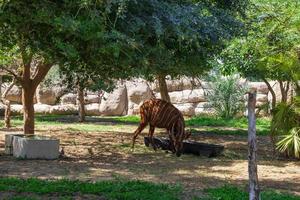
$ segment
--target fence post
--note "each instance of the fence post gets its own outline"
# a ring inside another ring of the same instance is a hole
[[[255,115],[256,99],[256,91],[252,91],[248,93],[248,163],[249,183],[249,200],[260,200],[260,192],[258,180],[257,169],[257,151],[256,130],[256,119]]]

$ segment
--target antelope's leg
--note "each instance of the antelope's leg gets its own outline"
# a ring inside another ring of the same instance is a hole
[[[175,153],[175,148],[174,143],[175,139],[174,132],[174,124],[173,127],[169,130],[168,131],[170,141],[169,144],[169,149],[173,152],[171,153]]]
[[[155,129],[155,126],[150,125],[149,132],[149,134],[148,135],[152,146],[155,151],[157,150],[157,148],[154,142],[153,137]]]
[[[138,127],[134,133],[134,135],[132,141],[132,149],[134,149],[135,141],[138,136],[144,129],[147,125],[146,123],[140,123],[139,127]]]

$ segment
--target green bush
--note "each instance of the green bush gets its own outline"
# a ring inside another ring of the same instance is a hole
[[[212,80],[210,86],[211,89],[207,90],[207,95],[208,105],[214,109],[217,115],[223,118],[232,118],[245,110],[245,104],[243,100],[244,95],[247,90],[247,86],[239,84],[239,78],[236,76],[228,76],[224,77],[219,75],[212,78]]]
[[[273,118],[271,124],[271,136],[273,141],[277,141],[276,145],[276,149],[283,153],[286,153],[286,155],[298,158],[300,158],[300,102],[300,98],[296,97],[292,103],[281,103],[277,105],[273,112]]]

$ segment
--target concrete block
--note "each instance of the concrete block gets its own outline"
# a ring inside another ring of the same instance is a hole
[[[10,155],[14,154],[13,153],[13,137],[16,136],[21,136],[24,134],[19,134],[15,133],[13,134],[5,134],[5,154]]]
[[[43,136],[34,135],[28,136],[23,135],[21,136],[17,136],[13,137],[13,156],[17,158],[30,159],[57,159],[59,156],[59,140]]]

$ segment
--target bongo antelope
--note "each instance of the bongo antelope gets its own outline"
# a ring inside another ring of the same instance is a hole
[[[185,124],[183,116],[181,112],[174,106],[170,103],[166,101],[160,99],[156,99],[152,98],[153,99],[146,100],[140,107],[140,112],[141,120],[139,126],[134,133],[132,141],[132,148],[134,148],[135,141],[138,136],[145,127],[149,124],[150,126],[149,131],[149,135],[150,141],[155,151],[156,147],[153,141],[153,136],[155,127],[162,128],[166,128],[169,135],[170,141],[170,145],[172,145],[173,153],[176,153],[177,156],[180,156],[183,145],[183,140],[188,138],[190,135],[185,132]]]

